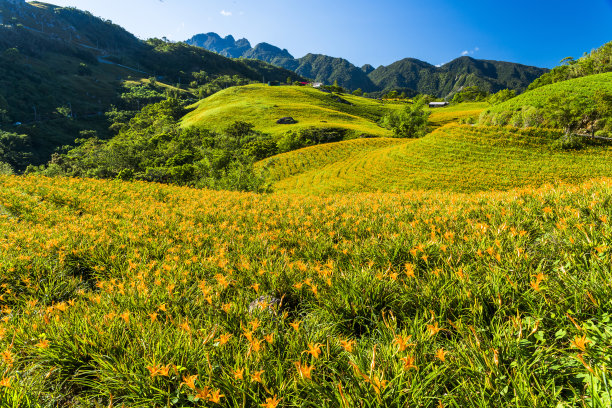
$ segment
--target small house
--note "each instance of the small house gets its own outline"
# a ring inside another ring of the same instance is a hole
[[[312,87],[317,89],[322,88],[324,84],[321,82],[314,82],[313,84],[312,82]]]
[[[449,102],[430,102],[429,105],[430,108],[439,108],[444,107],[449,105]]]

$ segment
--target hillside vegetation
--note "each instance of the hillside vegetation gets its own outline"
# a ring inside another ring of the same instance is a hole
[[[474,195],[426,193],[337,195],[326,197],[209,192],[154,184],[33,177],[0,177],[0,280],[2,284],[0,339],[2,372],[0,396],[5,406],[29,407],[68,406],[75,408],[98,406],[262,406],[381,407],[399,406],[524,407],[601,407],[611,405],[604,379],[608,378],[612,343],[611,258],[612,180]]]
[[[357,67],[345,59],[318,54],[308,54],[300,58],[294,58],[288,51],[266,43],[259,44],[252,48],[248,40],[244,39],[236,40],[231,35],[223,38],[214,33],[196,35],[185,42],[228,56],[262,60],[277,66],[291,70],[302,76],[331,85],[336,81],[339,85],[351,90],[359,89],[379,96],[392,90],[396,90],[400,92],[428,94],[445,98],[450,98],[464,87],[477,86],[491,94],[507,88],[520,92],[524,91],[532,81],[550,70],[534,67],[513,63],[496,61],[478,60],[468,57],[461,57],[439,67],[413,58],[407,58],[386,66],[375,68],[368,64],[361,68]]]
[[[310,87],[288,86],[270,87],[262,85],[251,85],[226,89],[195,104],[191,113],[187,114],[182,122],[183,126],[207,127],[214,130],[222,129],[238,119],[255,125],[255,130],[266,133],[278,138],[289,131],[297,132],[315,127],[321,129],[340,129],[347,132],[347,137],[356,137],[361,135],[382,136],[390,136],[392,132],[379,126],[376,122],[388,111],[400,109],[403,105],[399,103],[387,103],[383,104],[379,101],[345,94],[339,95],[323,92]],[[289,125],[276,124],[282,117],[292,117],[298,123]]]
[[[116,134],[108,129],[110,124],[104,113],[117,109],[132,117],[144,104],[157,101],[169,94],[193,102],[224,87],[261,80],[263,76],[271,80],[285,80],[289,76],[300,79],[295,73],[258,61],[246,63],[226,58],[200,48],[158,40],[142,41],[115,24],[74,8],[65,8],[38,2],[32,2],[17,6],[0,0],[0,131],[25,135],[25,143],[4,143],[0,139],[0,162],[9,162],[14,169],[23,170],[30,164],[36,165],[46,163],[55,151],[65,145],[73,145],[76,139],[96,135],[104,140]],[[127,102],[122,96],[131,93],[125,84],[148,81],[152,77],[156,86],[134,91]],[[155,94],[154,98],[143,97],[138,103],[139,94]],[[23,159],[14,160],[17,155]]]
[[[605,129],[611,125],[612,113],[612,72],[576,78],[539,87],[500,104],[494,106],[484,112],[480,121],[485,124],[509,125],[529,127],[533,126],[566,128],[570,130],[582,130],[592,132]]]
[[[537,186],[544,183],[585,181],[593,177],[612,176],[612,149],[608,147],[594,146],[577,151],[564,150],[558,141],[563,133],[553,130],[521,129],[449,124],[420,139],[394,146],[372,149],[367,146],[375,140],[364,141],[361,154],[358,147],[344,142],[331,146],[319,146],[291,153],[287,161],[282,155],[271,158],[267,163],[279,163],[270,167],[270,179],[275,181],[272,187],[277,191],[304,193],[319,193],[369,191],[444,190],[462,192],[497,190],[505,190],[517,187]],[[320,166],[311,158],[326,154],[327,149],[344,149],[350,146],[356,150],[348,157]]]
[[[529,87],[529,91],[542,86],[567,80],[595,74],[608,72],[612,71],[612,41],[601,47],[588,53],[576,60],[572,56],[563,60],[564,64],[555,68],[550,72],[543,75],[532,83]]]

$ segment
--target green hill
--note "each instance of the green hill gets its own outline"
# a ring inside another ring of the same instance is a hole
[[[572,57],[568,57],[562,61],[564,64],[554,68],[551,72],[544,74],[529,86],[529,90],[535,89],[539,87],[571,79],[595,74],[608,72],[612,71],[612,42],[610,42],[576,60]]]
[[[298,131],[315,127],[323,129],[341,129],[347,132],[347,137],[357,137],[361,135],[380,136],[390,136],[391,132],[375,123],[390,110],[402,108],[402,104],[387,103],[383,105],[380,101],[349,95],[337,95],[320,91],[311,87],[289,86],[272,87],[261,85],[249,85],[230,88],[205,99],[193,106],[193,111],[184,117],[182,122],[183,126],[205,127],[214,130],[222,130],[237,120],[251,123],[255,126],[255,130],[279,137],[289,131]],[[277,120],[284,117],[293,117],[298,123],[290,125],[277,124]]]
[[[560,127],[564,126],[555,115],[561,109],[572,109],[576,111],[572,114],[579,120],[581,115],[588,115],[596,104],[595,98],[598,92],[612,95],[612,73],[608,72],[576,78],[539,87],[500,104],[496,105],[485,111],[481,117],[481,123],[487,124],[525,126],[551,126]],[[592,124],[585,116],[583,124],[576,124],[586,130]]]
[[[126,92],[126,81],[136,83],[157,76],[157,86],[149,90],[163,97],[167,89],[172,89],[178,96],[196,101],[202,87],[220,77],[229,77],[228,86],[239,80],[245,82],[260,81],[263,76],[269,80],[285,80],[289,76],[299,79],[296,73],[258,61],[248,63],[227,58],[208,51],[181,43],[171,43],[160,40],[141,41],[121,27],[75,8],[66,8],[38,2],[33,2],[16,5],[4,0],[0,0],[0,131],[27,135],[24,144],[18,147],[29,159],[16,161],[9,158],[5,150],[14,148],[0,140],[0,162],[7,161],[20,170],[31,164],[45,164],[57,148],[74,143],[82,131],[92,131],[103,139],[113,137],[103,113],[116,106],[121,110],[135,110],[140,104],[128,105],[120,96]],[[58,112],[58,108],[67,108],[70,116]],[[18,121],[22,126],[13,126]]]
[[[442,66],[437,67],[419,60],[409,58],[394,63],[388,66],[382,66],[370,73],[369,77],[379,89],[386,89],[409,88],[423,94],[429,94],[441,97],[450,97],[464,87],[471,86],[476,86],[488,92],[493,93],[506,88],[520,92],[524,91],[531,82],[549,70],[507,62],[479,60],[468,57],[461,57]]]
[[[564,151],[556,147],[555,141],[560,137],[560,132],[532,129],[522,130],[513,128],[479,127],[452,124],[440,128],[424,138],[386,146],[375,140],[368,140],[357,146],[351,142],[342,142],[332,146],[319,146],[274,157],[261,164],[269,164],[269,177],[275,190],[284,192],[315,193],[374,191],[443,190],[461,192],[500,190],[559,182],[578,182],[601,176],[612,176],[612,148],[594,147],[578,151]],[[329,149],[350,150],[349,155],[343,152],[329,153]],[[339,160],[322,161],[318,157],[331,156]]]

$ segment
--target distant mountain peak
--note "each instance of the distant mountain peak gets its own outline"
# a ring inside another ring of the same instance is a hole
[[[395,89],[410,90],[442,97],[452,94],[455,90],[465,86],[478,86],[490,92],[494,92],[507,88],[523,92],[531,82],[549,70],[506,62],[478,60],[468,56],[463,56],[441,66],[435,66],[427,62],[412,58],[405,58],[386,66],[375,68],[368,63],[360,68],[342,58],[310,53],[301,58],[294,58],[289,51],[265,42],[260,43],[252,47],[246,39],[235,41],[231,35],[222,39],[215,33],[199,34],[186,42],[189,44],[199,46],[226,56],[260,60],[293,71],[302,76],[321,82],[330,84],[337,80],[339,85],[352,90],[359,88],[367,92],[381,92]]]

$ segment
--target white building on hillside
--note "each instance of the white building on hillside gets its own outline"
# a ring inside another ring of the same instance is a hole
[[[450,104],[447,102],[430,102],[429,105],[430,108],[435,108],[444,107]]]

